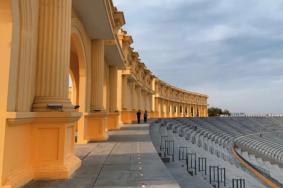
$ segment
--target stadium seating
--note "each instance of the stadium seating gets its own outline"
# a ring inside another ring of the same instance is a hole
[[[158,120],[162,123],[156,123],[156,125],[160,127],[160,134],[169,135],[172,139],[176,134],[180,139],[182,138],[210,153],[229,161],[236,164],[235,160],[231,154],[231,149],[235,148],[238,154],[242,156],[242,158],[248,162],[263,173],[272,178],[280,184],[283,184],[283,117],[211,117],[209,118],[175,118]]]

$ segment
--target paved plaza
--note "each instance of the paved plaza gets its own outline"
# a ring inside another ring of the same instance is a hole
[[[179,185],[167,170],[155,150],[150,138],[147,124],[138,125],[136,124],[130,124],[125,126],[120,130],[110,132],[110,136],[109,141],[85,144],[85,145],[76,145],[76,153],[82,161],[82,167],[75,173],[71,179],[67,180],[41,181],[34,181],[25,186],[25,188],[74,188],[111,187],[120,188],[131,187],[178,188]]]

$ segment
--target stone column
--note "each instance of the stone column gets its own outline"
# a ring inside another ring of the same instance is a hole
[[[194,116],[193,111],[193,105],[191,103],[190,108],[190,117],[193,117]]]
[[[148,100],[147,99],[147,95],[146,91],[143,91],[142,94],[142,98],[141,102],[143,105],[142,104],[144,111],[147,110],[148,110],[147,107]]]
[[[107,113],[108,112],[109,112],[110,105],[109,104],[110,100],[109,93],[110,84],[109,77],[109,68],[110,68],[108,64],[105,61],[104,72],[104,78],[103,93],[103,107]]]
[[[141,111],[144,111],[145,107],[144,109],[145,102],[144,97],[144,93],[142,89],[140,89],[140,93],[139,96],[140,94],[139,105],[140,103],[139,107]]]
[[[98,112],[105,111],[103,91],[104,91],[104,75],[105,71],[104,52],[104,41],[102,40],[93,40],[92,43],[92,84],[91,89],[92,93],[91,98],[91,111]]]
[[[154,112],[153,105],[153,97],[154,97],[150,92],[149,97],[149,110],[151,113]]]
[[[170,115],[168,116],[172,117],[173,115],[173,111],[172,102],[170,100],[169,104],[170,112],[169,113]]]
[[[69,70],[70,54],[71,19],[71,12],[72,0],[41,0],[39,4],[39,22],[38,45],[37,80],[35,98],[32,111],[58,111],[58,108],[48,108],[47,104],[58,104],[63,105],[63,111],[72,111],[73,107],[68,97]]]
[[[160,116],[159,117],[160,113],[160,109],[159,98],[156,97],[155,100],[155,114],[156,118],[159,118]]]
[[[142,98],[141,99],[141,104],[143,105],[141,105],[143,110],[145,110],[143,111],[147,110],[147,96],[145,91],[142,91],[141,94]]]
[[[160,99],[159,97],[159,108],[158,106],[159,110],[160,113],[158,114],[160,114],[159,117],[163,117],[163,99]]]
[[[193,117],[196,117],[197,113],[196,106],[194,103],[193,108]]]
[[[186,115],[184,116],[189,117],[189,107],[186,103],[186,108],[185,106],[186,110]]]
[[[134,110],[132,111],[136,110],[136,102],[135,104],[136,100],[136,96],[135,85],[133,82],[129,82],[130,92],[131,97],[132,95],[130,103],[131,104],[130,107],[131,105],[131,110]]]
[[[109,86],[110,84],[109,91],[109,106],[108,125],[108,129],[110,130],[119,129],[119,117],[120,113],[118,110],[118,89],[122,89],[120,88],[118,88],[118,70],[116,66],[110,66],[109,69]]]
[[[153,115],[151,116],[155,118],[156,116],[156,110],[157,112],[156,103],[156,99],[155,94],[151,94],[150,98],[151,96],[151,103],[150,107],[151,105],[151,110]]]
[[[128,94],[128,83],[127,78],[128,77],[124,76],[122,78],[122,108],[125,109],[129,109],[129,103],[131,99],[129,98],[130,96]]]
[[[107,124],[108,122],[106,109],[107,103],[106,94],[107,96],[107,68],[105,64],[104,57],[105,53],[104,52],[104,40],[92,40],[92,57],[91,70],[92,68],[91,75],[91,103],[90,108],[92,113],[87,116],[87,137],[86,135],[88,141],[101,141],[109,139],[107,134],[108,130]]]
[[[122,77],[122,122],[125,123],[131,123],[131,119],[132,101],[133,97],[131,89],[131,85],[126,75],[125,75],[123,76]]]
[[[163,103],[164,109],[164,116],[166,119],[167,115],[167,100],[164,100],[164,105]]]
[[[110,94],[109,107],[109,111],[112,112],[118,111],[118,101],[117,97],[118,91],[118,70],[116,66],[110,66],[109,71],[109,84],[110,82],[109,92],[111,95]]]
[[[136,86],[136,93],[137,97],[136,102],[137,107],[136,105],[137,110],[142,110],[142,104],[141,99],[142,101],[141,97],[142,99],[141,94],[141,90],[140,86]]]
[[[185,114],[184,110],[184,106],[181,102],[180,106],[181,110],[182,110],[180,114],[182,118],[183,116],[184,118],[184,112]]]
[[[175,113],[176,117],[179,117],[179,103],[177,102],[175,102],[176,110],[176,115]]]
[[[60,179],[69,178],[76,169],[80,166],[81,162],[74,154],[74,143],[75,125],[80,117],[80,113],[75,112],[68,97],[68,86],[69,74],[70,52],[71,20],[72,0],[39,0],[39,20],[37,66],[37,72],[35,96],[34,102],[32,110],[37,111],[36,118],[31,118],[29,123],[32,127],[31,141],[32,145],[31,154],[32,173],[34,179]]]
[[[129,101],[129,108],[130,112],[128,113],[129,121],[130,122],[131,122],[136,119],[135,114],[136,116],[136,98],[135,83],[131,81],[128,81],[129,89],[129,95],[132,96],[128,99]]]
[[[147,111],[150,112],[151,112],[151,95],[149,92],[147,95]]]
[[[199,105],[199,116],[202,117],[203,117],[203,109],[202,105]]]

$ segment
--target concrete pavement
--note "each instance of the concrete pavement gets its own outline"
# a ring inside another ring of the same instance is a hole
[[[82,167],[75,173],[71,179],[65,180],[33,181],[24,187],[27,188],[95,188],[112,188],[140,187],[167,188],[178,188],[179,186],[175,179],[171,175],[160,159],[151,141],[147,124],[130,124],[125,126],[120,130],[110,132],[110,139],[106,142],[99,142],[76,146],[76,153],[82,161]]]

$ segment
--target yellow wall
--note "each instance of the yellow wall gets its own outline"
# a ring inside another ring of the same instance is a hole
[[[1,80],[0,85],[1,89],[0,102],[0,153],[0,187],[2,184],[3,167],[4,147],[5,134],[6,128],[5,130],[6,118],[7,105],[8,93],[8,87],[9,73],[10,63],[11,47],[12,35],[12,31],[13,23],[12,25],[11,1],[9,0],[2,0],[4,1],[0,1],[0,34],[1,32],[0,39],[0,45],[1,59],[0,70]]]

